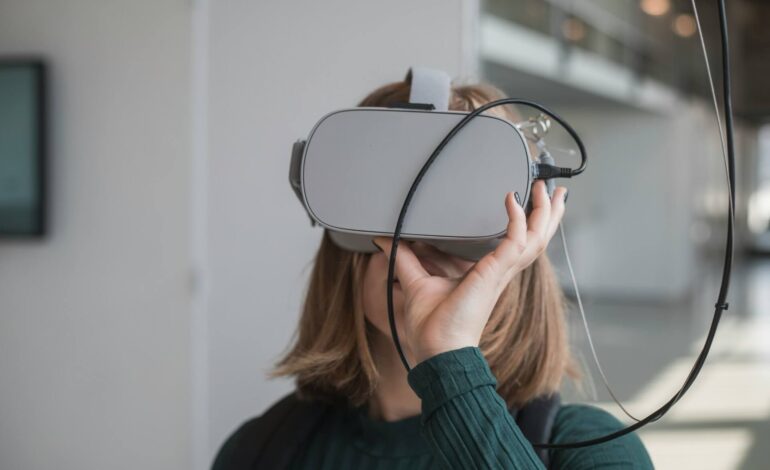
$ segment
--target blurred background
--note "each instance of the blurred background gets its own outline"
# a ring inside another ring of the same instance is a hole
[[[717,296],[726,230],[727,190],[716,120],[690,1],[677,0],[392,0],[387,2],[198,0],[0,0],[0,215],[6,222],[0,242],[0,467],[4,469],[206,469],[226,435],[292,388],[291,382],[265,379],[265,373],[290,342],[320,230],[311,228],[287,181],[289,149],[327,111],[352,106],[376,86],[402,79],[411,64],[444,68],[460,83],[488,80],[512,95],[540,101],[564,115],[584,138],[589,152],[588,171],[572,182],[564,228],[588,319],[607,376],[632,414],[646,415],[669,398],[682,383],[703,340]],[[728,308],[702,376],[669,416],[640,432],[658,469],[761,469],[770,461],[770,216],[770,92],[765,79],[770,71],[770,4],[762,0],[730,0],[729,5],[737,142],[737,247]],[[576,307],[571,309],[573,343],[587,374],[584,388],[566,387],[565,399],[599,404],[622,418],[597,379]],[[721,91],[719,38],[715,2],[697,0],[717,87]],[[560,241],[548,248],[567,292],[573,293]],[[9,146],[23,123],[30,133],[22,149]],[[577,157],[555,151],[557,161],[569,164]]]

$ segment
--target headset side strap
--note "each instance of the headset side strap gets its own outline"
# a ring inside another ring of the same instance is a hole
[[[304,207],[305,207],[301,183],[301,167],[306,141],[302,140],[298,140],[293,144],[289,172],[289,182],[295,194]],[[311,225],[315,227],[316,223],[308,211]]]

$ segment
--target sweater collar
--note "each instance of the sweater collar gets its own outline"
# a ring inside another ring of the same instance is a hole
[[[353,435],[354,443],[360,449],[372,455],[387,457],[402,457],[419,455],[432,453],[429,445],[421,433],[421,414],[394,421],[387,421],[370,418],[367,406],[361,406],[351,410],[351,422],[354,431]]]

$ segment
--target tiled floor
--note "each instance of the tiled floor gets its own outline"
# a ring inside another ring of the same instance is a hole
[[[644,428],[640,433],[658,469],[770,469],[770,258],[749,258],[736,261],[729,296],[730,308],[725,312],[709,358],[698,379],[687,394],[663,419]],[[600,359],[610,382],[628,410],[637,417],[645,416],[669,399],[684,381],[703,342],[713,310],[718,286],[721,259],[704,263],[702,285],[693,301],[677,305],[647,305],[595,301],[584,296],[583,300]],[[592,401],[592,381],[599,405],[614,413],[625,423],[632,422],[610,401],[597,372],[588,372],[595,378],[586,380],[581,401]],[[580,325],[576,323],[572,330],[587,367],[593,368]],[[567,399],[575,399],[574,394],[567,392]],[[576,310],[572,319],[578,319]]]

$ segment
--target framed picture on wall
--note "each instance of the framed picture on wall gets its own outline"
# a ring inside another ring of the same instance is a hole
[[[46,68],[42,60],[37,59],[0,57],[0,237],[35,237],[44,235],[46,231],[46,87]]]

